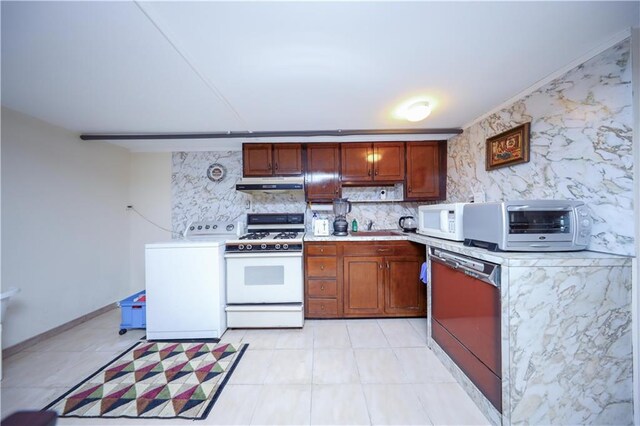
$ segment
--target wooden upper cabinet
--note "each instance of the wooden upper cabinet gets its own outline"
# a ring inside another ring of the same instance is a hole
[[[426,142],[407,142],[406,147],[406,156],[407,166],[405,186],[405,200],[417,201],[428,200],[442,200],[446,198],[446,179],[447,175],[446,166],[447,145],[445,141],[430,141]]]
[[[243,144],[243,176],[250,177],[272,176],[273,174],[272,162],[273,152],[272,144]]]
[[[341,146],[341,180],[344,182],[354,182],[371,181],[373,173],[373,162],[368,160],[373,156],[372,144],[368,143],[343,143]]]
[[[301,175],[303,170],[302,163],[301,144],[273,144],[273,152],[274,174],[276,176],[297,176]]]
[[[340,161],[338,144],[332,144],[323,143],[319,144],[306,144],[307,160],[305,178],[305,183],[306,197],[307,201],[320,202],[330,202],[335,198],[339,198],[341,186],[339,180]]]
[[[301,144],[243,144],[243,176],[248,177],[290,176],[298,176],[302,174],[302,165]]]
[[[405,151],[403,142],[391,142],[387,143],[346,143],[341,145],[341,156],[342,160],[341,171],[341,181],[347,183],[361,183],[394,182],[404,181],[405,175],[405,161],[404,157]]]

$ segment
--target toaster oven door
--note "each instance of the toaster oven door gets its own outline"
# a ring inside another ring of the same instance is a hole
[[[521,208],[517,207],[507,209],[508,223],[508,240],[511,241],[529,242],[533,240],[537,240],[549,242],[572,241],[573,239],[575,223],[575,216],[571,208],[557,208],[541,209]]]

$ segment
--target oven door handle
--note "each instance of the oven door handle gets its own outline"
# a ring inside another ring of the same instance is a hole
[[[224,258],[255,258],[278,257],[302,257],[302,252],[289,252],[283,251],[281,252],[263,252],[265,253],[257,252],[247,252],[239,253],[235,252],[225,253]]]

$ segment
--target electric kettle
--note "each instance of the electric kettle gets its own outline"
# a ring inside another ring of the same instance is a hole
[[[398,226],[405,232],[416,232],[417,228],[417,223],[415,219],[411,216],[404,216],[399,219]]]

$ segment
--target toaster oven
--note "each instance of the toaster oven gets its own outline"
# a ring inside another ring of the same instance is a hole
[[[582,201],[556,200],[532,200],[528,201],[514,201],[465,204],[463,217],[464,245],[481,247],[496,251],[576,251],[585,249],[588,245],[591,234],[592,220],[587,206]]]

